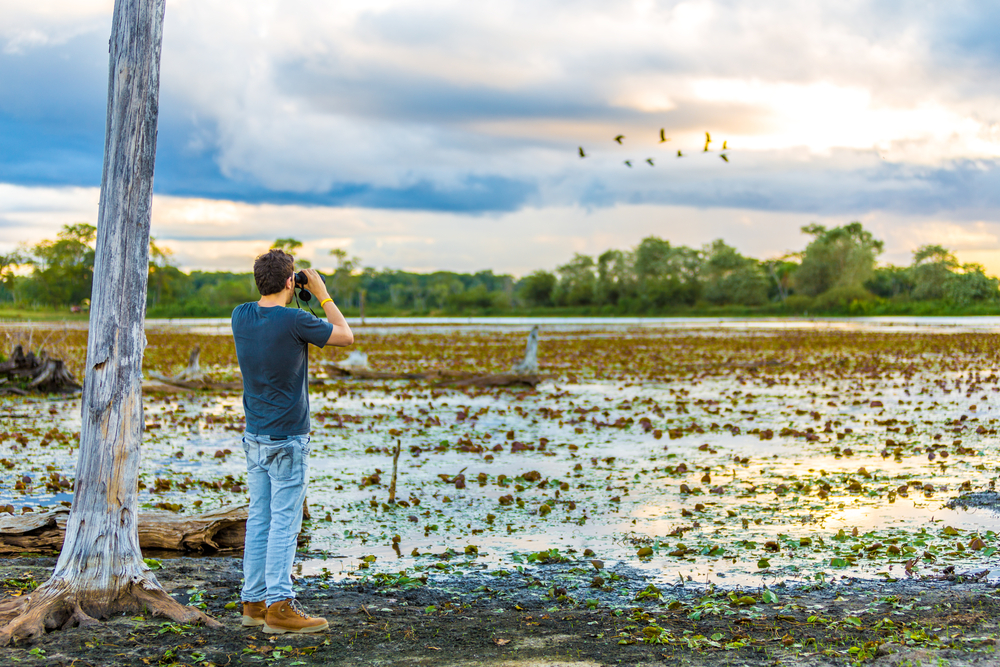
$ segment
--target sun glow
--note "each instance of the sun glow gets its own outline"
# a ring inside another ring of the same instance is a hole
[[[1000,156],[1000,128],[994,123],[988,123],[933,102],[924,102],[908,108],[881,106],[874,102],[870,91],[860,87],[840,86],[827,82],[801,84],[747,80],[707,79],[690,84],[693,99],[716,104],[728,103],[761,109],[769,127],[763,131],[733,137],[732,144],[755,150],[769,150],[804,147],[815,153],[825,153],[835,148],[875,149],[886,157],[905,158],[908,162],[927,163],[958,157],[975,158],[992,158]]]

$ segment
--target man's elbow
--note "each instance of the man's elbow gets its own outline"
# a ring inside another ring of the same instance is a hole
[[[352,345],[354,341],[354,337],[352,331],[334,331],[331,335],[327,343],[329,345],[340,347],[344,347]]]

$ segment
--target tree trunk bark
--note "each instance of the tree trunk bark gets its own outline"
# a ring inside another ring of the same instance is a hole
[[[158,108],[159,68],[165,0],[116,0],[111,34],[107,123],[82,411],[82,427],[73,506],[68,519],[64,544],[52,577],[30,595],[0,606],[0,622],[10,620],[0,631],[0,645],[15,639],[37,637],[47,629],[91,623],[114,614],[144,608],[182,622],[202,621],[219,625],[194,608],[181,606],[164,591],[142,559],[138,538],[137,487],[143,420],[141,385],[141,364],[145,343],[143,328],[148,274],[148,250]]]

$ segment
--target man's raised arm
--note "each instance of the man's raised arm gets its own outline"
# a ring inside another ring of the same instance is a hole
[[[353,334],[346,320],[330,296],[326,287],[316,269],[303,269],[308,279],[306,287],[319,301],[326,317],[327,321],[333,325],[333,329],[326,344],[341,347],[352,345],[354,340]]]

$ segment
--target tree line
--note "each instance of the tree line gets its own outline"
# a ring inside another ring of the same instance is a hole
[[[475,273],[440,272],[420,273],[368,267],[342,249],[331,250],[329,268],[319,267],[341,307],[351,314],[387,315],[442,314],[539,314],[652,315],[715,313],[773,314],[992,313],[1000,303],[998,280],[977,264],[961,264],[951,251],[939,245],[925,245],[915,251],[909,266],[878,264],[884,245],[858,222],[830,228],[811,223],[801,229],[809,240],[802,251],[764,261],[743,255],[720,239],[699,248],[676,245],[651,235],[630,250],[610,249],[596,256],[578,254],[553,270],[539,269],[521,278],[486,270]],[[64,226],[56,238],[0,256],[0,303],[28,308],[85,308],[92,287],[95,228],[83,222]],[[148,317],[225,316],[240,303],[258,298],[251,273],[180,271],[172,261],[171,252],[150,240]],[[293,238],[282,238],[273,243],[294,255],[302,243]]]

